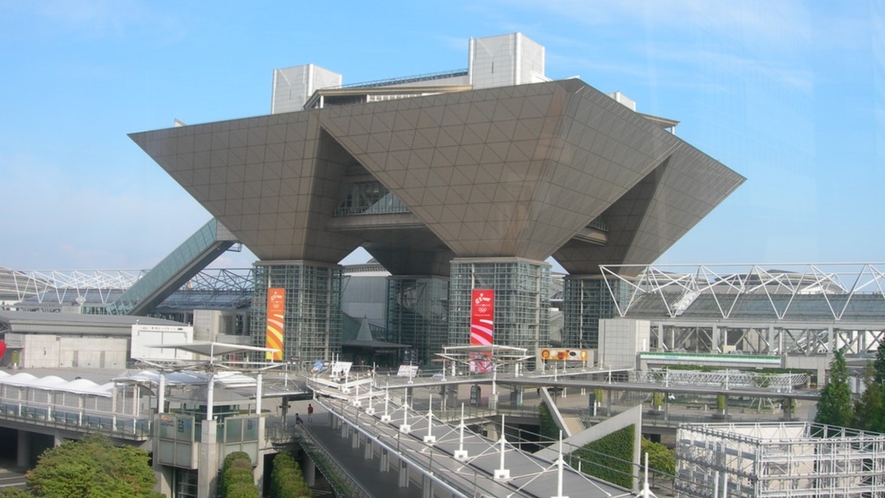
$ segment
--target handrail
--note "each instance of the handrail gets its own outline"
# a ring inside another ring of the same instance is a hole
[[[337,496],[360,497],[373,498],[374,495],[363,487],[357,479],[353,476],[331,456],[331,452],[318,440],[301,426],[296,426],[293,432],[301,447],[321,470]],[[346,482],[341,482],[339,476]]]
[[[93,432],[97,430],[102,433],[125,439],[145,440],[151,436],[152,421],[150,417],[140,417],[114,414],[102,411],[71,408],[63,406],[59,408],[55,405],[46,403],[27,401],[17,401],[1,400],[0,405],[0,419],[26,421],[30,424],[72,429],[87,432]]]

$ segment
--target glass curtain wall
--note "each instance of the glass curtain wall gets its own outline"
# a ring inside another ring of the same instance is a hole
[[[283,361],[304,363],[321,359],[328,360],[341,351],[341,314],[342,270],[341,266],[318,263],[295,262],[283,264],[260,262],[255,265],[255,289],[253,297],[253,311],[250,328],[254,346],[264,347],[267,322],[267,297],[269,288],[285,288],[285,303],[283,341]]]
[[[616,306],[606,285],[605,279],[601,276],[583,276],[579,277],[567,276],[565,279],[562,309],[563,313],[563,320],[562,339],[564,347],[575,348],[598,348],[599,320],[613,318],[618,315]],[[609,282],[621,302],[626,300],[629,289],[618,281],[613,280]]]
[[[411,346],[416,355],[412,360],[424,365],[431,365],[436,353],[442,352],[442,347],[447,345],[448,325],[448,279],[437,277],[389,277],[387,291],[388,300],[387,319],[388,341]]]
[[[494,319],[494,344],[526,348],[531,352],[549,343],[549,313],[550,265],[546,263],[514,258],[484,258],[480,259],[456,259],[451,262],[449,342],[449,346],[468,345],[470,332],[471,296],[472,289],[491,289],[495,291]]]

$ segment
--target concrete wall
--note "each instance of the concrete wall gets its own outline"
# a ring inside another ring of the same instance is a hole
[[[232,312],[226,312],[218,310],[194,310],[193,315],[194,341],[215,341],[218,335],[234,335],[236,332],[236,314]]]
[[[603,319],[599,321],[599,346],[598,353],[600,366],[609,367],[623,367],[636,368],[637,356],[639,352],[649,351],[650,322],[646,320],[639,320],[619,318],[614,319]]]
[[[298,66],[273,70],[273,80],[271,112],[273,114],[303,110],[304,105],[317,89],[341,86],[343,78],[341,74],[334,72],[312,64]]]
[[[50,334],[24,335],[24,347],[21,354],[21,367],[29,368],[126,368],[129,350],[129,339],[113,337],[73,337]]]
[[[634,452],[633,462],[634,466],[633,485],[635,490],[638,486],[641,444],[642,420],[642,405],[637,405],[616,416],[612,417],[581,432],[564,439],[563,451],[567,454],[574,450],[631,425],[635,425],[634,438]],[[558,458],[559,444],[553,444],[535,453],[539,457],[554,461]]]
[[[788,355],[783,357],[783,368],[791,368],[816,371],[817,377],[817,383],[820,388],[825,387],[826,377],[826,373],[832,360],[833,356],[829,354],[827,355],[808,356]]]
[[[545,73],[545,52],[543,46],[526,37],[520,33],[511,34],[480,38],[470,40],[469,49],[469,65],[470,79],[475,89],[506,86],[546,81]]]

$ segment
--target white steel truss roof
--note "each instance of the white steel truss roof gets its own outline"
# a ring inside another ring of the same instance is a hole
[[[2,276],[2,291],[15,296],[19,302],[33,295],[38,303],[59,304],[75,302],[78,298],[94,300],[97,294],[101,303],[108,304],[118,297],[121,291],[128,289],[151,270],[121,270],[57,270],[9,271]],[[203,270],[186,283],[181,289],[193,291],[229,291],[250,292],[253,287],[253,276],[251,268],[239,269],[208,269]]]
[[[798,296],[818,295],[825,301],[834,321],[840,320],[854,297],[860,293],[877,295],[885,299],[885,263],[839,263],[835,264],[705,265],[601,265],[600,267],[610,294],[621,317],[626,316],[639,299],[647,294],[657,294],[666,306],[667,314],[672,318],[682,315],[700,295],[711,295],[723,319],[730,318],[740,297],[748,295],[765,295],[771,307],[770,311],[779,319],[783,319]],[[616,292],[612,282],[618,282],[629,292]],[[775,296],[788,298],[775,300]]]

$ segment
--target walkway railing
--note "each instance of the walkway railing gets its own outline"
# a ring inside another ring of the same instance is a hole
[[[337,496],[360,498],[365,497],[369,498],[374,496],[368,491],[342,466],[331,456],[331,452],[318,440],[301,426],[296,426],[292,432],[295,439],[324,475]]]
[[[23,401],[15,402],[1,401],[0,406],[0,419],[50,427],[59,428],[80,432],[98,432],[106,435],[124,439],[143,441],[148,439],[151,434],[151,421],[149,417],[139,417],[115,415],[108,412],[62,407],[44,403]]]

